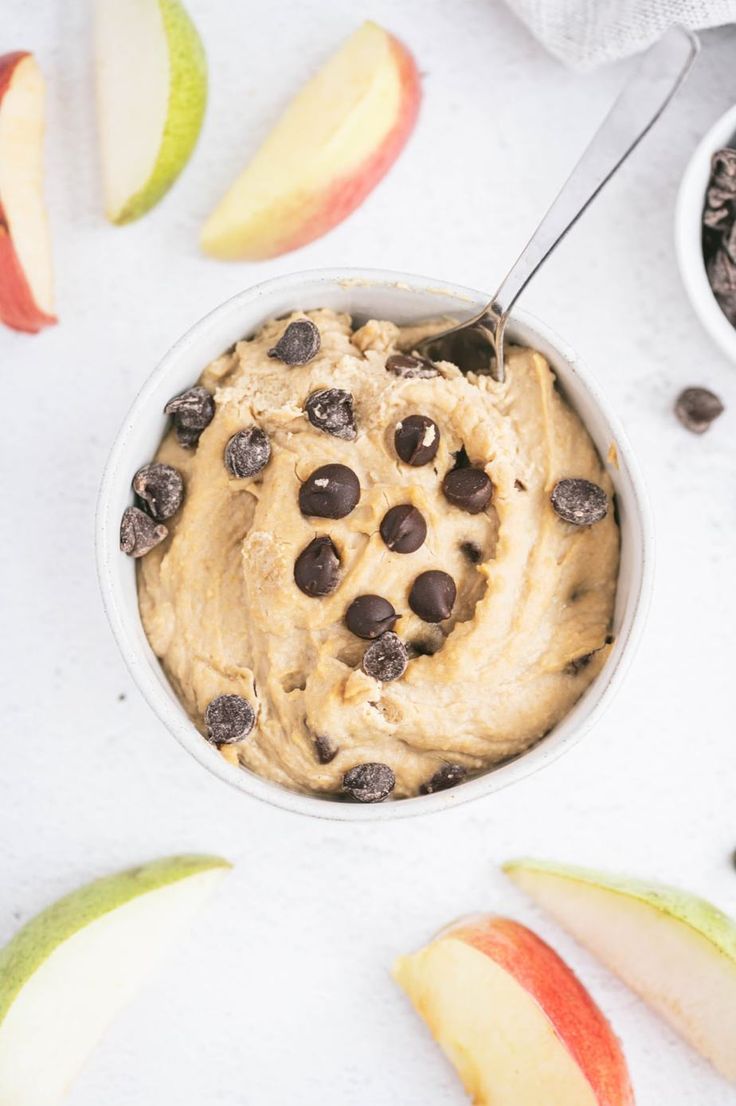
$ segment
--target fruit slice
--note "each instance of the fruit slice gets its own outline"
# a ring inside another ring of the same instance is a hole
[[[229,863],[217,857],[182,856],[164,859],[96,881],[58,901],[26,924],[0,952],[0,1106],[55,1106],[65,1094],[83,1062],[117,1012],[136,993],[156,961],[229,868]]]
[[[736,923],[707,901],[671,887],[603,874],[589,870],[524,859],[508,863],[503,869],[514,881],[667,1020],[726,1077],[736,1082]]]
[[[550,947],[525,927],[507,918],[484,916],[459,922],[417,953],[399,959],[393,973],[457,1070],[474,1104],[496,1106],[631,1106],[633,1099],[626,1064],[618,1042],[604,1016],[572,972]]]
[[[176,0],[97,0],[95,27],[98,124],[106,214],[112,223],[123,224],[138,218],[155,205],[168,190],[188,160],[200,132],[207,98],[207,67],[201,40],[184,7]]]
[[[51,251],[43,191],[43,144],[45,120],[44,104],[45,94],[43,77],[33,55],[20,51],[0,56],[0,320],[14,329],[34,333],[57,321],[53,313],[53,283]]]
[[[294,99],[259,150],[204,225],[200,242],[205,253],[224,259],[258,259],[272,257],[304,245],[325,233],[352,212],[386,173],[402,149],[414,125],[421,95],[419,76],[412,56],[398,40],[373,22],[366,22],[350,37]]]

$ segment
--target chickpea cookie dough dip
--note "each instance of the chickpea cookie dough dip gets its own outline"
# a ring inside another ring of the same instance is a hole
[[[120,548],[138,559],[139,608],[149,641],[195,725],[231,761],[294,790],[368,802],[441,790],[524,751],[564,717],[598,673],[609,654],[620,545],[609,479],[583,423],[555,388],[554,374],[539,352],[510,347],[504,384],[410,355],[419,331],[402,330],[388,321],[371,321],[353,332],[349,316],[320,309],[273,321],[205,368],[199,383],[166,404],[173,423],[153,462],[134,475],[135,506],[125,509]]]

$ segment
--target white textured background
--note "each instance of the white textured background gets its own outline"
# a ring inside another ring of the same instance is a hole
[[[644,644],[615,706],[583,745],[548,771],[487,801],[437,818],[371,827],[305,821],[253,803],[209,776],[170,739],[131,684],[100,609],[93,558],[93,511],[101,469],[122,416],[149,371],[183,328],[230,294],[270,275],[325,265],[364,265],[428,273],[490,290],[504,272],[619,87],[628,67],[573,77],[546,56],[498,0],[372,0],[364,9],[346,0],[284,0],[280,5],[189,0],[209,52],[212,81],[207,123],[191,166],[158,210],[131,228],[109,228],[100,216],[86,14],[82,0],[3,0],[0,49],[35,49],[49,80],[48,162],[61,325],[36,338],[0,332],[1,583],[0,939],[51,899],[89,878],[155,855],[184,850],[220,851],[237,865],[193,933],[109,1034],[70,1096],[73,1106],[245,1105],[458,1106],[465,1100],[455,1077],[387,976],[392,957],[428,938],[439,925],[468,910],[504,911],[535,925],[575,966],[622,1036],[641,1106],[726,1106],[735,1094],[624,989],[532,910],[498,872],[498,862],[522,852],[612,867],[682,883],[736,911],[736,873],[728,860],[736,844],[733,631],[736,614],[736,373],[702,333],[679,284],[672,242],[673,203],[680,174],[693,147],[710,122],[736,99],[736,29],[709,33],[696,71],[677,102],[524,297],[524,303],[573,343],[605,384],[634,441],[654,502],[658,539],[657,589]],[[202,219],[304,78],[368,14],[410,43],[424,72],[425,100],[419,127],[398,165],[359,211],[325,239],[273,263],[227,265],[200,258],[195,238]],[[714,386],[730,409],[703,439],[688,435],[670,414],[673,398],[683,385]]]

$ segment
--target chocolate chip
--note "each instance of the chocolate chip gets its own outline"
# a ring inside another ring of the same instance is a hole
[[[434,642],[420,640],[416,640],[408,644],[409,656],[413,658],[423,656],[432,656],[438,651],[439,645]]]
[[[357,636],[364,639],[374,639],[392,629],[399,616],[389,602],[381,596],[370,594],[366,594],[356,597],[346,611],[345,619],[348,629]]]
[[[436,423],[427,416],[417,414],[409,416],[398,423],[394,437],[394,443],[396,451],[401,460],[414,467],[422,466],[430,462],[436,455],[439,443],[440,433]]]
[[[550,497],[553,508],[562,519],[574,525],[590,525],[604,518],[608,510],[608,499],[605,491],[596,484],[584,478],[567,478],[558,482],[553,489]]]
[[[343,788],[345,792],[358,802],[365,803],[382,802],[393,791],[396,782],[394,772],[386,764],[370,762],[357,765],[345,773],[343,780]]]
[[[478,565],[483,559],[483,552],[481,548],[477,543],[470,541],[466,541],[460,544],[460,549],[464,556],[473,564]]]
[[[294,568],[294,579],[300,590],[310,597],[322,597],[334,591],[339,582],[340,559],[336,548],[328,536],[318,536],[311,541],[297,557]]]
[[[415,580],[409,594],[409,606],[425,622],[436,623],[448,618],[452,611],[456,597],[456,586],[452,577],[446,573],[435,569],[421,573]]]
[[[168,530],[165,525],[157,523],[147,514],[138,507],[126,507],[122,517],[120,531],[120,549],[126,554],[135,558],[143,557],[168,536]]]
[[[139,469],[132,482],[133,489],[138,497],[146,505],[151,516],[157,521],[163,521],[173,516],[181,505],[184,494],[183,480],[179,472],[171,466],[159,463],[150,463]]]
[[[310,319],[300,319],[289,324],[279,340],[273,348],[268,351],[268,356],[289,365],[301,365],[310,361],[319,353],[321,346],[320,334],[316,325]]]
[[[231,474],[239,478],[247,478],[255,476],[263,470],[270,460],[271,454],[271,447],[268,437],[259,427],[251,426],[239,431],[230,438],[226,446],[224,454],[224,464]]]
[[[245,738],[252,730],[255,723],[255,712],[249,701],[239,695],[229,694],[216,697],[207,706],[204,716],[208,740],[215,745],[229,744]]]
[[[707,430],[713,421],[723,413],[724,407],[720,398],[708,389],[700,387],[690,387],[683,390],[678,397],[675,406],[675,412],[681,424],[694,433],[701,434]]]
[[[347,516],[359,502],[361,491],[357,476],[349,467],[339,464],[329,464],[320,467],[314,471],[302,485],[299,492],[299,505],[304,516],[337,519]]]
[[[387,358],[385,365],[387,370],[395,375],[406,379],[415,378],[429,379],[440,375],[439,371],[431,361],[425,358],[400,354],[393,354]]]
[[[381,537],[386,545],[391,551],[403,554],[411,553],[419,549],[426,539],[427,529],[426,521],[418,509],[410,504],[402,504],[390,508],[381,521],[380,528]]]
[[[453,763],[446,763],[439,768],[427,783],[421,787],[421,794],[431,794],[451,788],[464,781],[467,775],[467,771],[465,767],[459,764]]]
[[[405,672],[408,662],[408,653],[406,647],[399,637],[392,631],[388,631],[375,640],[366,650],[363,657],[362,667],[365,674],[382,682],[389,682],[400,678]]]
[[[593,658],[594,652],[590,652],[571,660],[564,668],[564,673],[568,675],[576,675],[587,667]]]
[[[215,415],[215,404],[212,394],[202,386],[194,386],[171,398],[164,407],[164,413],[172,416],[177,431],[182,430],[200,433],[209,425]]]
[[[319,763],[325,765],[331,762],[336,756],[339,750],[338,746],[333,744],[331,740],[324,736],[316,736],[314,740],[315,755]]]
[[[442,486],[443,493],[448,501],[454,506],[471,514],[478,514],[487,507],[492,497],[493,486],[491,480],[482,469],[469,467],[455,468],[445,475]]]
[[[174,425],[175,434],[178,442],[183,448],[193,450],[197,448],[202,431],[188,428],[178,425],[175,420]]]
[[[336,388],[332,388],[313,392],[307,399],[305,407],[310,423],[318,429],[344,440],[354,440],[357,434],[354,416],[353,397],[349,392]]]

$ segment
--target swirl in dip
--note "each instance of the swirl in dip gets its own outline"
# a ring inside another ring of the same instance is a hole
[[[371,802],[445,788],[528,749],[566,714],[599,672],[609,652],[619,559],[619,535],[611,503],[613,488],[587,431],[556,388],[554,374],[539,352],[517,347],[508,348],[505,383],[406,356],[418,334],[375,320],[353,331],[350,317],[319,309],[272,322],[206,367],[198,384],[214,396],[203,429],[189,427],[185,401],[157,453],[151,481],[169,465],[183,477],[182,502],[139,555],[139,603],[147,638],[196,726],[231,761],[292,789]]]

